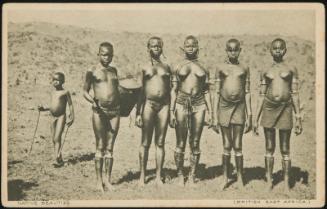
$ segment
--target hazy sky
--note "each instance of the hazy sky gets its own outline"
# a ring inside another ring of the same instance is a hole
[[[206,6],[200,5],[192,6],[189,4],[171,5],[153,4],[146,6],[131,4],[125,4],[123,8],[114,7],[108,4],[100,9],[93,5],[85,5],[73,8],[72,4],[64,4],[64,7],[60,6],[53,7],[36,5],[28,8],[9,8],[8,13],[8,21],[19,22],[39,21],[73,25],[87,27],[116,32],[122,31],[159,33],[175,33],[192,34],[196,35],[201,34],[230,34],[234,35],[247,34],[257,34],[255,35],[270,34],[295,35],[303,39],[314,40],[315,36],[315,10],[307,8],[287,10],[282,8],[272,10],[270,6],[255,10],[249,5],[241,9],[228,6],[215,4],[217,6]]]

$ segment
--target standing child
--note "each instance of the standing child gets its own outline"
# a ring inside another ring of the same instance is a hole
[[[62,134],[66,123],[68,127],[71,126],[74,120],[74,111],[72,102],[71,97],[69,91],[64,89],[63,85],[65,81],[65,77],[63,73],[59,72],[55,72],[52,77],[52,84],[55,89],[51,94],[51,102],[49,107],[44,106],[39,104],[38,111],[50,111],[51,115],[53,116],[53,120],[51,124],[51,132],[54,146],[54,150],[56,162],[53,164],[56,166],[63,166],[63,161],[61,152],[62,140]],[[68,117],[68,121],[66,121],[66,106],[68,102],[70,113]]]
[[[220,126],[221,129],[224,149],[222,157],[224,176],[224,182],[221,188],[226,189],[228,182],[228,176],[230,165],[231,150],[234,149],[237,174],[237,187],[243,187],[243,165],[242,142],[243,133],[248,133],[251,129],[252,112],[251,107],[250,84],[250,75],[249,68],[238,62],[238,58],[241,51],[240,42],[236,39],[230,39],[226,44],[226,51],[228,58],[216,71],[216,93],[213,106],[214,114],[214,119],[215,129],[218,134]]]
[[[262,70],[260,78],[260,91],[258,99],[258,103],[256,113],[256,117],[254,121],[254,133],[258,135],[258,126],[260,117],[261,115],[261,126],[263,126],[266,145],[265,163],[267,184],[268,191],[273,188],[273,181],[272,177],[274,162],[274,155],[276,143],[276,129],[278,130],[279,134],[280,151],[282,156],[282,164],[284,180],[284,188],[287,192],[290,188],[289,182],[291,165],[290,152],[290,143],[291,133],[293,126],[293,118],[292,109],[295,114],[295,134],[298,135],[302,133],[302,128],[300,108],[299,91],[298,87],[299,81],[298,72],[296,67],[285,62],[283,58],[287,51],[286,42],[282,39],[278,38],[272,41],[270,51],[274,62],[266,69]]]
[[[84,84],[84,96],[86,100],[92,104],[93,115],[92,117],[93,129],[95,134],[96,142],[95,164],[96,176],[97,178],[96,189],[102,192],[104,191],[104,185],[108,191],[109,190],[113,189],[111,182],[111,173],[113,165],[113,150],[116,137],[118,133],[120,121],[120,97],[118,76],[116,68],[110,66],[114,53],[112,44],[108,42],[104,42],[100,44],[98,53],[99,63],[91,69],[87,71]],[[103,164],[105,168],[105,178],[102,178]],[[94,94],[93,98],[89,93],[92,87]]]

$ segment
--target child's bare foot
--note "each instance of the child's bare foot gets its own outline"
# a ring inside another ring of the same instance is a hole
[[[62,167],[64,164],[64,162],[58,158],[56,158],[56,160],[53,164],[54,167],[57,168]]]
[[[196,187],[197,186],[195,178],[191,177],[190,177],[187,182],[189,184],[186,184],[190,187]]]
[[[228,180],[224,179],[224,181],[220,183],[220,187],[221,191],[223,191],[227,189],[228,185]]]
[[[104,190],[102,182],[97,182],[96,185],[96,187],[95,187],[97,191],[101,191],[99,192],[104,193]]]
[[[114,191],[115,189],[112,184],[111,184],[109,180],[104,180],[104,187],[106,191]]]
[[[179,175],[177,178],[177,185],[182,186],[184,186],[184,176],[183,175]]]
[[[140,177],[138,184],[139,187],[144,187],[145,185],[145,180],[141,178]]]
[[[158,186],[163,186],[164,184],[160,177],[155,179],[155,184]]]

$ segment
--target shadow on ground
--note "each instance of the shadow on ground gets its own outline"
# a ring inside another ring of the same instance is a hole
[[[8,161],[8,169],[12,168],[15,164],[18,164],[24,162],[21,160],[15,160],[11,161]]]
[[[310,174],[306,171],[300,169],[302,168],[296,167],[292,167],[290,171],[290,187],[293,188],[297,182],[301,183],[305,185],[308,185],[309,175]],[[282,182],[284,178],[283,177],[283,172],[284,171],[280,170],[273,174],[273,185],[277,185],[278,183]]]
[[[265,168],[257,166],[255,167],[244,168],[243,177],[244,183],[245,185],[250,183],[251,181],[256,180],[265,180]],[[235,177],[236,179],[236,176]]]
[[[127,173],[115,183],[113,183],[117,185],[119,184],[133,181],[134,180],[138,180],[140,176],[140,172],[138,171],[135,172],[129,171]],[[163,176],[163,181],[166,183],[177,177],[177,175],[176,170],[168,168],[163,168],[163,172],[162,170]],[[146,183],[147,183],[155,179],[156,177],[156,169],[146,170]]]
[[[90,161],[94,159],[95,153],[87,153],[87,154],[76,156],[73,157],[68,159],[67,161],[67,165],[68,164],[74,165],[80,162]]]
[[[22,200],[25,196],[24,191],[31,189],[33,187],[39,186],[38,185],[38,184],[34,182],[26,182],[20,179],[16,179],[14,180],[9,180],[8,183],[8,199],[9,201],[13,201]]]

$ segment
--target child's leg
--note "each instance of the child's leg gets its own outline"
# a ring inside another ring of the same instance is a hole
[[[158,113],[157,118],[155,122],[155,134],[156,154],[156,181],[158,185],[162,184],[162,182],[161,178],[165,155],[165,151],[164,147],[165,143],[165,139],[168,126],[169,116],[169,105],[167,105]]]
[[[52,143],[53,141],[54,154],[56,153],[55,150],[55,133],[57,121],[57,118],[53,118],[53,119],[50,125],[51,135]],[[55,158],[57,157],[55,154]]]
[[[266,177],[268,184],[267,190],[271,190],[273,187],[272,181],[273,181],[272,177],[274,162],[274,155],[276,143],[276,130],[273,128],[264,128],[264,132],[266,144],[265,166],[266,172]]]
[[[282,156],[282,164],[284,180],[284,188],[287,192],[290,188],[289,182],[290,180],[291,160],[290,157],[290,145],[291,129],[287,130],[279,130],[280,149]]]
[[[230,162],[232,145],[232,129],[231,127],[227,127],[221,126],[221,130],[223,142],[223,153],[222,158],[223,176],[223,185],[222,183],[221,188],[222,190],[226,189],[228,183],[230,166]]]
[[[140,187],[144,186],[145,182],[146,170],[148,158],[149,150],[152,139],[155,121],[155,113],[156,113],[152,108],[149,102],[146,101],[142,115],[143,126],[142,128],[141,141],[139,149],[139,164],[140,170],[139,185]]]
[[[237,173],[237,185],[239,186],[243,186],[243,163],[242,144],[242,139],[244,127],[245,126],[241,125],[232,124],[232,128],[233,130],[232,134],[233,140],[233,146],[235,154],[235,161]]]
[[[188,183],[192,184],[196,182],[196,178],[198,166],[200,158],[200,141],[204,125],[205,113],[205,111],[200,111],[193,113],[193,114],[191,118],[191,125],[189,141],[191,153],[190,154],[190,167],[189,178]]]
[[[114,158],[113,157],[113,152],[114,144],[116,137],[118,133],[120,122],[120,116],[118,115],[110,120],[110,122],[108,118],[108,123],[106,127],[105,126],[106,132],[106,143],[103,144],[105,145],[104,152],[105,171],[106,177],[105,175],[104,182],[106,186],[107,186],[109,190],[112,189],[111,182],[111,176]]]
[[[106,136],[106,131],[105,127],[106,123],[105,119],[99,114],[97,112],[93,112],[92,122],[93,124],[93,128],[96,140],[95,165],[96,177],[97,180],[96,183],[96,189],[102,192],[104,191],[103,186],[102,172],[103,166],[103,155],[104,143]]]
[[[54,130],[54,136],[53,140],[55,152],[56,159],[59,159],[60,155],[59,150],[60,152],[62,133],[63,133],[66,121],[66,117],[65,114],[61,116],[60,116],[57,118]]]

